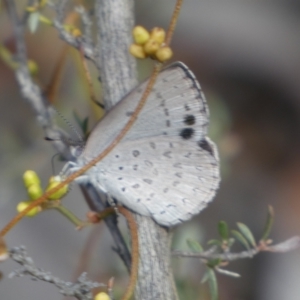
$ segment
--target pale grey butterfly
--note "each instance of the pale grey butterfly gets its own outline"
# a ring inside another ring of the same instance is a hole
[[[213,198],[220,182],[218,153],[215,144],[207,137],[207,133],[209,113],[205,98],[195,77],[188,67],[181,62],[177,62],[164,69],[158,76],[156,83],[136,121],[126,135],[110,153],[76,180],[80,182],[89,182],[124,206],[139,214],[152,217],[159,224],[165,226],[173,226],[185,221],[198,214]],[[125,125],[140,100],[147,83],[146,81],[133,90],[105,115],[91,132],[84,149],[75,162],[66,164],[64,171],[69,174],[83,166],[102,152],[115,138]]]

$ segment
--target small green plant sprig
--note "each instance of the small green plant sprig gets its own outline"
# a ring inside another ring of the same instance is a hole
[[[218,224],[218,228],[219,238],[208,241],[209,250],[205,250],[199,242],[188,238],[187,243],[192,252],[190,253],[179,251],[173,251],[173,255],[184,257],[197,257],[206,265],[206,270],[201,282],[202,283],[208,282],[211,300],[218,300],[218,286],[216,273],[218,273],[236,278],[240,277],[240,274],[224,269],[224,267],[228,266],[230,261],[246,258],[251,258],[260,252],[266,251],[271,252],[287,252],[300,247],[300,237],[296,236],[289,239],[277,245],[273,245],[273,241],[269,238],[274,221],[274,211],[272,206],[269,206],[266,220],[261,238],[256,240],[251,230],[246,224],[238,222],[237,225],[237,229],[230,230],[228,224],[224,221],[220,221]],[[233,246],[238,242],[245,250],[238,253],[232,251]]]

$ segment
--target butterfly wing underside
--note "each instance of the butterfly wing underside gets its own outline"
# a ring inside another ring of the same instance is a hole
[[[219,172],[218,155],[215,145],[206,137],[208,122],[208,110],[204,96],[197,81],[194,76],[183,63],[175,63],[159,74],[156,84],[138,118],[127,134],[111,152],[100,162],[86,173],[90,181],[99,186],[125,206],[138,213],[152,217],[160,224],[166,226],[172,226],[189,219],[200,212],[214,196],[219,183]],[[105,116],[97,125],[89,138],[85,149],[78,161],[82,164],[97,156],[114,138],[125,125],[141,97],[147,81],[136,88]]]

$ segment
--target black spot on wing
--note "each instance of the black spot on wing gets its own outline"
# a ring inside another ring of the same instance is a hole
[[[181,130],[180,135],[183,139],[190,139],[194,134],[194,129],[192,128],[185,128]]]
[[[187,125],[194,125],[196,121],[195,116],[193,115],[186,115],[184,118],[184,123]]]

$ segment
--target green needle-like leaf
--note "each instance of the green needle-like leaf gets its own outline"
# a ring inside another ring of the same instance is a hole
[[[219,221],[218,226],[218,230],[219,234],[223,241],[224,240],[228,240],[229,236],[229,231],[227,223],[224,221]]]
[[[269,206],[268,209],[268,213],[266,222],[265,226],[261,240],[267,240],[269,237],[274,221],[274,210],[272,206]]]
[[[88,130],[88,121],[89,121],[88,117],[86,117],[83,119],[81,119],[79,115],[78,115],[76,111],[73,111],[73,115],[75,119],[76,122],[81,129],[84,134],[85,138],[87,136]]]
[[[201,280],[201,282],[202,284],[206,282],[209,278],[209,274],[208,269],[204,274]]]
[[[214,268],[218,266],[219,266],[222,261],[220,258],[215,258],[217,259],[211,259],[207,262],[207,266],[210,268]]]
[[[85,137],[88,131],[88,122],[89,120],[87,116],[82,122],[82,130],[84,134]]]
[[[222,241],[214,239],[210,240],[206,243],[209,245],[215,245],[221,247],[222,247]]]
[[[244,236],[238,231],[237,230],[233,230],[231,231],[233,236],[248,250],[250,249],[250,246],[248,242]]]
[[[218,287],[216,275],[214,270],[209,268],[207,272],[208,274],[208,283],[211,296],[211,300],[218,300]]]
[[[253,247],[257,246],[256,245],[256,242],[254,237],[251,231],[248,226],[242,223],[239,223],[238,221],[237,225],[240,231],[248,241],[251,245]]]
[[[187,239],[187,243],[190,249],[193,251],[197,253],[199,253],[203,252],[203,248],[200,244],[200,243],[192,239]]]

